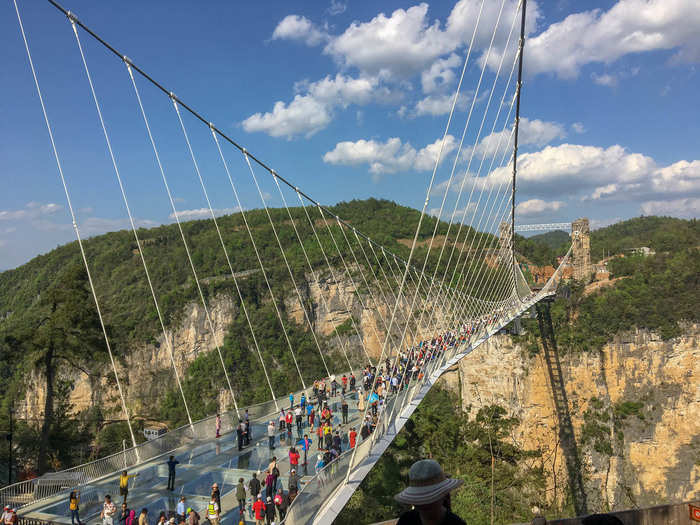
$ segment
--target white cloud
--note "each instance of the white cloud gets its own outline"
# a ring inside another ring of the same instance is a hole
[[[596,62],[608,64],[627,54],[661,50],[676,50],[676,59],[690,61],[700,60],[700,10],[694,0],[620,0],[607,11],[596,9],[570,15],[560,22],[552,24],[540,34],[528,39],[525,57],[528,74],[552,72],[563,78],[575,78],[583,65]]]
[[[695,218],[700,217],[700,198],[682,198],[668,201],[651,201],[643,202],[640,207],[641,211],[644,215],[668,215],[680,217]]]
[[[599,75],[593,72],[591,75],[593,82],[599,85],[610,87],[616,87],[618,83],[618,79],[615,75],[609,74],[603,74]]]
[[[618,184],[608,184],[608,185],[597,187],[591,196],[593,200],[601,199],[599,198],[609,195],[615,194],[618,190]]]
[[[350,104],[364,105],[370,102],[374,98],[379,98],[381,92],[381,96],[390,96],[388,90],[380,88],[377,93],[378,79],[365,77],[355,78],[338,74],[334,77],[327,76],[319,81],[311,83],[303,82],[297,84],[297,89],[306,87],[308,94],[317,100],[332,105],[339,105],[344,107]]]
[[[285,137],[290,139],[298,135],[311,136],[327,126],[332,120],[336,108],[345,108],[350,104],[365,105],[373,101],[385,102],[391,98],[392,94],[388,89],[379,86],[376,78],[361,77],[357,78],[337,74],[335,77],[327,76],[316,82],[298,82],[295,87],[298,92],[303,90],[304,94],[297,94],[290,103],[279,101],[275,103],[271,112],[253,114],[242,122],[243,128],[249,132],[264,132],[274,137]]]
[[[339,0],[331,0],[331,3],[327,11],[331,16],[335,16],[341,14],[345,12],[347,8],[347,4],[342,2]]]
[[[264,132],[274,137],[285,137],[290,139],[296,135],[303,134],[308,137],[314,134],[328,125],[332,119],[328,106],[309,95],[296,95],[289,104],[279,101],[274,104],[272,112],[253,114],[242,122],[243,129],[248,132]]]
[[[0,221],[8,221],[31,220],[40,218],[48,215],[52,215],[63,209],[63,206],[55,203],[42,203],[31,201],[25,205],[25,208],[16,210],[0,210]]]
[[[442,95],[429,95],[417,102],[414,111],[408,114],[410,116],[436,116],[449,114],[454,100],[454,94],[446,94]],[[465,109],[470,100],[470,96],[461,92],[456,103],[457,109]]]
[[[532,199],[521,202],[516,205],[516,213],[519,215],[539,215],[547,212],[556,211],[560,209],[564,206],[564,202],[560,201],[546,201],[539,199]]]
[[[581,134],[586,132],[586,129],[582,122],[576,122],[571,125],[572,130],[576,133]]]
[[[438,20],[431,21],[428,15],[428,4],[424,3],[405,9],[397,9],[388,16],[382,12],[367,22],[354,22],[341,34],[332,38],[323,51],[337,59],[342,65],[356,67],[367,74],[391,77],[407,78],[431,67],[435,60],[460,48],[472,38],[481,2],[477,0],[460,0],[455,4],[443,28]],[[485,2],[476,34],[475,49],[483,49],[488,45],[500,10],[500,2]],[[510,24],[517,8],[518,0],[506,0],[497,34],[496,45],[504,45]],[[527,21],[528,32],[532,30],[539,15],[537,4],[532,2],[527,6],[530,14]]]
[[[348,141],[337,143],[334,149],[326,153],[323,158],[324,162],[337,165],[355,165],[368,164],[370,173],[377,174],[392,173],[411,170],[426,171],[433,169],[441,147],[442,139],[438,139],[433,143],[417,150],[409,142],[403,143],[400,138],[393,137],[384,142],[362,139],[354,142]],[[442,153],[441,160],[454,150],[456,146],[454,137],[447,135]]]
[[[308,18],[298,15],[288,15],[280,21],[273,31],[272,38],[274,40],[281,39],[299,41],[304,43],[310,46],[314,46],[326,41],[329,37],[326,31],[318,28]]]
[[[566,132],[563,126],[559,123],[521,117],[520,121],[519,136],[519,147],[536,146],[541,147],[555,140],[566,138]],[[502,155],[504,148],[512,148],[512,134],[510,128],[499,132],[494,132],[481,139],[474,153],[479,157],[484,155],[488,157],[496,153],[497,148]],[[471,154],[473,147],[463,148],[462,157],[468,159]]]
[[[667,166],[660,166],[649,156],[630,152],[621,146],[615,145],[605,148],[564,143],[558,146],[548,146],[539,151],[520,155],[518,162],[518,175],[519,191],[529,195],[580,197],[600,201],[634,201],[670,199],[700,195],[700,160],[690,161],[679,161]],[[511,168],[499,168],[488,175],[468,182],[484,187],[497,185],[511,177]]]
[[[421,83],[423,92],[427,94],[441,89],[448,88],[455,91],[455,72],[452,70],[462,63],[462,57],[452,52],[447,58],[437,60],[427,69],[421,73]]]
[[[381,13],[366,22],[353,22],[340,34],[330,35],[327,28],[321,28],[302,15],[287,15],[274,29],[272,38],[299,41],[311,46],[325,43],[323,53],[332,56],[343,69],[355,68],[360,72],[356,79],[340,75],[326,78],[312,84],[302,83],[297,86],[305,89],[289,102],[277,101],[271,112],[257,112],[242,122],[243,128],[248,132],[263,131],[273,136],[291,138],[298,135],[310,136],[327,126],[334,117],[336,108],[354,104],[362,105],[374,102],[396,101],[399,94],[412,86],[406,81],[419,72],[425,98],[417,103],[409,116],[426,115],[442,115],[450,111],[452,97],[445,92],[455,87],[456,74],[454,70],[464,60],[456,51],[461,49],[471,38],[482,1],[476,0],[458,0],[443,26],[439,20],[431,20],[428,14],[428,4],[424,3],[405,9],[398,9],[389,15]],[[500,8],[500,3],[485,2],[475,41],[475,53],[488,45]],[[517,11],[518,0],[506,0],[497,34],[496,45],[505,43],[510,21]],[[532,30],[538,15],[537,3],[531,2],[529,7],[528,30]],[[331,9],[338,12],[342,5],[339,0],[333,2]],[[401,86],[395,93],[388,90],[386,84]],[[468,99],[463,96],[458,99],[462,108]],[[399,110],[399,115],[408,115],[409,109]],[[324,87],[329,94],[324,96]]]
[[[211,212],[209,208],[202,208],[198,209],[178,210],[177,217],[181,220],[186,220],[207,219],[211,218]],[[216,217],[236,213],[241,210],[238,206],[232,208],[212,209]],[[169,216],[170,219],[175,219],[175,213],[171,213]],[[267,199],[269,194],[262,195]]]

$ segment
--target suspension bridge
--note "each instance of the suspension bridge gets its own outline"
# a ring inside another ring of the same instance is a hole
[[[81,72],[72,80],[88,93],[85,101],[95,111],[91,129],[100,134],[116,189],[114,199],[123,205],[136,248],[134,252],[172,369],[187,424],[144,443],[137,443],[123,369],[116,360],[98,283],[93,277],[96,262],[86,248],[78,210],[74,203],[70,167],[61,150],[70,137],[60,136],[44,91],[51,90],[32,54],[32,28],[24,25],[21,2],[12,0],[18,23],[19,45],[23,47],[54,160],[109,355],[118,407],[128,426],[132,446],[114,455],[0,489],[0,504],[16,507],[23,518],[67,523],[70,517],[67,495],[80,489],[83,520],[98,516],[105,494],[118,495],[120,471],[139,475],[130,482],[130,507],[148,509],[151,520],[160,510],[174,511],[181,495],[187,497],[187,505],[201,511],[207,507],[212,483],[220,487],[224,523],[251,520],[248,509],[240,516],[234,488],[240,477],[248,483],[254,472],[264,478],[273,455],[278,456],[276,487],[295,494],[282,523],[331,523],[442,373],[537,303],[555,294],[562,266],[541,290],[532,291],[516,262],[514,232],[569,228],[569,224],[525,225],[515,224],[517,163],[526,1],[521,0],[511,13],[502,6],[494,28],[479,28],[484,2],[470,15],[476,19],[435,165],[425,189],[425,199],[407,255],[399,255],[335,213],[233,138],[105,39],[88,23],[53,0],[47,3],[72,37]],[[249,333],[250,351],[263,373],[269,401],[247,407],[240,403],[239,375],[247,373],[226,360],[220,340],[213,347],[223,372],[221,415],[194,421],[169,332],[163,299],[133,207],[134,166],[124,159],[137,153],[120,149],[111,132],[116,109],[138,116],[131,133],[141,139],[139,159],[150,159],[136,170],[160,181],[160,193],[171,209],[184,259],[176,262],[188,269],[210,333],[216,333],[206,286],[210,277],[201,274],[173,187],[174,179],[188,175],[201,193],[209,216],[206,225],[217,242],[223,277],[230,281]],[[244,278],[258,279],[278,324],[284,352],[289,352],[296,375],[291,410],[300,404],[302,396],[319,411],[326,403],[331,413],[327,419],[332,428],[358,429],[356,446],[343,445],[327,464],[316,466],[321,441],[312,445],[307,461],[296,466],[298,481],[290,483],[292,466],[286,452],[311,430],[305,413],[297,436],[276,426],[281,412],[290,409],[289,389],[275,378],[277,364],[259,340],[258,328],[249,312]],[[328,296],[319,293],[315,307],[308,307],[308,284],[322,281],[348,284],[351,293],[336,295],[347,315],[351,336],[320,336],[315,325],[314,308],[330,309]],[[228,184],[230,208],[239,214],[254,267],[239,267],[209,190],[213,177]],[[105,99],[91,66],[97,55],[125,80],[127,94],[117,101]],[[311,378],[289,332],[293,322],[308,331],[325,375]],[[467,112],[462,115],[457,103],[465,89],[465,72],[473,62],[479,73]],[[445,140],[460,116],[464,117],[461,138],[452,162],[446,162]],[[480,61],[473,58],[476,31],[492,31],[491,43]],[[262,208],[271,238],[261,240],[248,210]],[[172,454],[178,462],[175,491],[166,490],[168,471],[164,461]],[[161,144],[178,140],[182,150],[179,164],[167,156]],[[300,318],[291,320],[283,305],[290,300],[302,306]],[[328,397],[317,391],[319,382],[344,384]],[[242,448],[239,430],[243,421],[250,421],[250,439]],[[378,322],[364,325],[351,312],[371,312]],[[500,54],[493,44],[498,33],[508,36]],[[275,250],[281,270],[270,268],[269,250]],[[294,252],[303,263],[301,269],[289,259]],[[282,289],[274,279],[281,274],[288,286]],[[341,377],[357,383],[346,388]],[[347,420],[342,414],[343,399],[347,405]]]

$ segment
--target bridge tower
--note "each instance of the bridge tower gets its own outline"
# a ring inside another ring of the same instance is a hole
[[[499,225],[499,248],[498,257],[504,261],[509,261],[511,252],[511,240],[512,236],[511,231],[511,221],[502,221]]]
[[[572,251],[572,259],[573,275],[574,279],[586,281],[592,273],[592,268],[590,252],[590,230],[588,218],[580,218],[572,222],[572,229],[571,233],[573,246]]]

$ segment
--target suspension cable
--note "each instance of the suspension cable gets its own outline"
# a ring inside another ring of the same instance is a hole
[[[44,101],[22,20],[16,0],[13,0],[14,6],[33,78],[43,115],[57,167],[71,217],[73,229],[74,229],[93,299],[95,303],[99,320],[120,397],[122,410],[126,420],[132,442],[139,459],[139,454],[125,399],[117,371],[114,358],[98,298],[96,292],[76,218],[61,161],[57,149],[52,129]]]

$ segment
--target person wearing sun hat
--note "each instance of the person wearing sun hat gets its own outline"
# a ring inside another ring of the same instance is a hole
[[[463,481],[459,479],[449,478],[443,471],[439,463],[431,459],[423,459],[414,463],[409,470],[409,486],[394,497],[401,504],[412,505],[414,509],[401,515],[396,525],[466,525],[464,521],[450,511],[450,493],[462,485]]]

